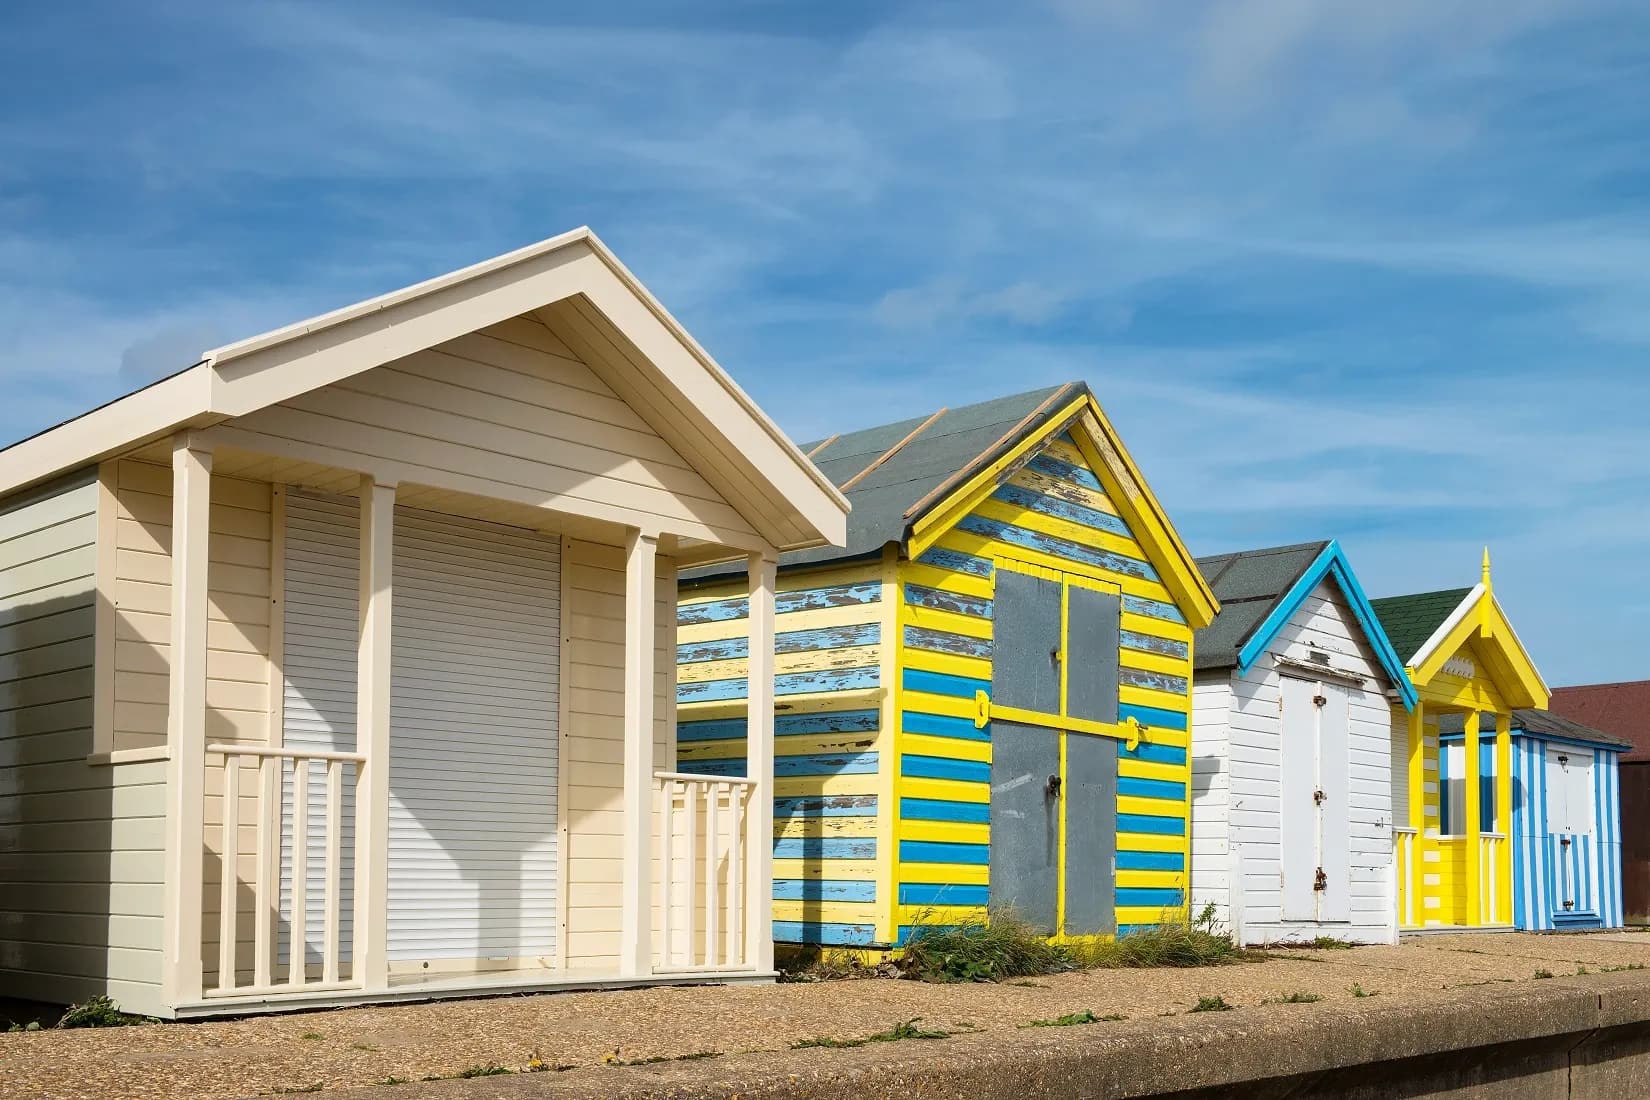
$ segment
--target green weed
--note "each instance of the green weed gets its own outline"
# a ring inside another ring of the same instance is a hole
[[[1195,1006],[1187,1011],[1191,1012],[1230,1011],[1235,1007],[1225,1001],[1221,994],[1212,996],[1200,996]]]

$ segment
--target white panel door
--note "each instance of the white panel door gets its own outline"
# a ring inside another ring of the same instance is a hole
[[[1318,787],[1324,797],[1316,800],[1319,843],[1319,865],[1323,871],[1323,888],[1319,893],[1319,920],[1329,922],[1350,921],[1350,840],[1351,822],[1349,689],[1341,684],[1322,683],[1318,685],[1319,697],[1325,701],[1319,706],[1317,739]]]
[[[1340,685],[1284,677],[1280,679],[1281,710],[1280,777],[1280,851],[1282,882],[1282,920],[1341,922],[1350,920],[1350,830],[1349,691]]]
[[[396,516],[393,580],[388,957],[401,963],[445,960],[552,963],[556,940],[558,710],[560,542],[537,533],[400,507]]]
[[[1281,703],[1280,780],[1280,842],[1282,919],[1288,921],[1310,921],[1316,919],[1315,879],[1318,866],[1316,812],[1313,796],[1316,789],[1316,709],[1312,702],[1316,685],[1307,681],[1286,677],[1280,679]]]
[[[358,500],[352,497],[326,497],[286,491],[283,567],[283,741],[286,747],[328,751],[355,752],[357,660],[356,647],[359,562]],[[308,807],[305,941],[309,963],[319,965],[324,928],[324,842],[325,770],[312,765],[308,779]],[[351,767],[343,772],[340,896],[340,940],[343,959],[350,959],[353,899],[355,775]],[[289,766],[283,773],[282,867],[280,959],[288,958],[291,923],[292,814],[293,774]]]
[[[1591,853],[1594,829],[1593,753],[1589,750],[1548,745],[1546,761],[1546,820],[1551,857],[1553,862],[1556,896],[1552,899],[1554,916],[1594,911]]]

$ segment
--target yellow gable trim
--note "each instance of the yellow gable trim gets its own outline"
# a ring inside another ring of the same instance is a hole
[[[930,509],[913,524],[907,552],[912,559],[920,555],[989,496],[1003,480],[1057,435],[1069,430],[1085,460],[1101,482],[1194,631],[1208,625],[1219,608],[1218,601],[1096,400],[1084,394],[1061,408],[1042,431],[1031,436],[992,462]]]
[[[1476,592],[1473,604],[1437,645],[1433,646],[1425,661],[1410,670],[1411,681],[1423,691],[1443,673],[1445,665],[1456,656],[1467,655],[1481,668],[1478,678],[1485,679],[1508,707],[1547,708],[1550,692],[1491,591],[1480,587]],[[1445,691],[1453,694],[1458,681]],[[1437,695],[1432,691],[1425,691],[1429,697]]]

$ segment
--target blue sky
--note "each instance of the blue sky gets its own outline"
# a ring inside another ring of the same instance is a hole
[[[552,3],[18,3],[0,15],[0,437],[13,440],[192,360],[201,349],[457,267],[580,224],[592,225],[784,427],[802,439],[1075,377],[1089,380],[1196,553],[1335,536],[1374,595],[1474,583],[1482,545],[1492,546],[1498,592],[1550,683],[1650,677],[1650,94],[1650,10],[1639,4],[1533,0],[1277,0],[799,5],[582,4],[573,23]]]

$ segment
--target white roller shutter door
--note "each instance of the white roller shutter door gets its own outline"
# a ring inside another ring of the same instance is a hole
[[[560,555],[557,540],[526,531],[405,508],[397,510],[394,556],[393,662],[388,951],[392,961],[521,959],[527,965],[552,963],[556,932],[556,829]]]
[[[394,544],[388,954],[393,963],[517,959],[527,965],[550,964],[555,948],[560,553],[558,540],[522,530],[402,507],[397,510]],[[356,648],[359,554],[357,502],[352,498],[325,498],[290,492],[287,500],[284,731],[287,746],[352,752],[355,748]],[[311,775],[307,941],[320,944],[322,881],[319,818],[325,795],[319,769]],[[347,856],[354,834],[346,827],[342,930],[347,959],[353,863]],[[290,875],[290,814],[283,847],[283,882]],[[346,821],[354,819],[352,782],[346,788]]]
[[[284,549],[283,739],[286,748],[355,752],[357,619],[359,560],[358,500],[353,497],[322,497],[288,490],[286,494]],[[309,963],[319,966],[324,927],[325,771],[312,764],[308,778],[308,833],[305,913]],[[350,958],[353,897],[355,776],[352,766],[343,771],[340,897],[340,941],[343,960]],[[285,961],[290,941],[293,777],[290,766],[283,768],[283,800],[280,959]]]

